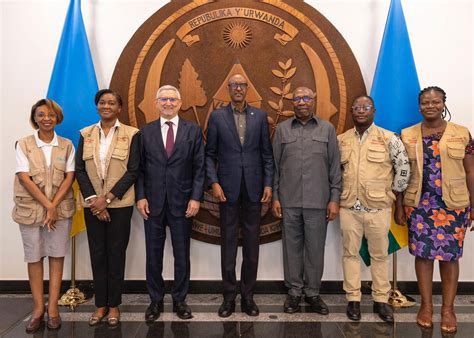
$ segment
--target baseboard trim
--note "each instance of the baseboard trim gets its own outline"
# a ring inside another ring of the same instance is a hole
[[[222,292],[222,285],[221,281],[210,280],[191,280],[189,293],[196,294],[218,294]],[[21,294],[30,293],[29,281],[25,280],[2,280],[0,283],[0,294]],[[257,281],[255,288],[255,294],[284,294],[287,292],[283,281]],[[146,284],[144,280],[125,280],[124,292],[135,294],[147,293]],[[342,281],[322,281],[321,293],[326,294],[343,294]],[[416,281],[399,281],[397,284],[402,293],[411,294],[418,294],[418,287]],[[457,295],[470,295],[474,294],[474,282],[459,282]],[[92,294],[93,290],[93,283],[89,280],[81,280],[76,282],[77,287],[88,296]],[[433,282],[433,294],[441,294],[441,282]],[[370,294],[370,282],[362,282],[362,292],[365,294]],[[62,291],[65,292],[70,286],[70,280],[64,280],[62,283]],[[165,281],[165,286],[167,294],[171,291],[172,281]],[[49,281],[45,281],[44,290],[48,290]]]

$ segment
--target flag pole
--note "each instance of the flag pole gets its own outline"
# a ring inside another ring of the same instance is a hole
[[[397,252],[394,252],[393,255],[393,284],[389,294],[389,303],[392,307],[399,308],[405,308],[414,306],[416,304],[413,299],[403,295],[398,288],[397,283]]]
[[[70,287],[67,291],[58,301],[58,305],[63,306],[69,306],[73,311],[77,305],[84,303],[86,299],[83,293],[76,286],[75,270],[76,266],[76,235],[71,240],[71,283]]]

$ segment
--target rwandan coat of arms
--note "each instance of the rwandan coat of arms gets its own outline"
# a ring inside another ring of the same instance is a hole
[[[155,105],[156,92],[161,85],[169,84],[178,88],[182,96],[181,117],[195,122],[201,127],[205,139],[208,118],[213,110],[230,102],[227,87],[228,78],[237,73],[243,74],[249,82],[247,103],[267,111],[271,137],[279,123],[294,115],[291,102],[293,89],[303,85],[316,91],[316,115],[332,123],[339,134],[352,126],[349,111],[353,98],[366,93],[364,82],[357,62],[346,41],[333,25],[317,10],[300,0],[179,0],[172,1],[152,15],[136,32],[125,48],[115,68],[110,87],[123,95],[124,103],[120,120],[133,126],[140,127],[159,118]],[[193,221],[192,238],[215,244],[220,243],[219,211],[218,204],[209,191],[205,192],[200,211]],[[262,207],[261,243],[267,243],[281,238],[280,221],[272,216],[269,204]]]

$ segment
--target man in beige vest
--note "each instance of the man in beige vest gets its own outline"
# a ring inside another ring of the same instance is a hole
[[[349,130],[338,136],[339,146],[341,157],[343,189],[340,199],[340,221],[343,240],[343,265],[344,279],[343,286],[348,301],[347,314],[349,319],[357,321],[361,319],[360,306],[361,295],[360,266],[359,250],[363,236],[367,237],[369,253],[371,258],[372,294],[374,301],[373,311],[383,320],[390,323],[394,321],[392,308],[387,304],[389,295],[390,285],[388,274],[389,265],[388,254],[389,241],[388,236],[392,214],[392,204],[396,198],[394,194],[399,194],[406,189],[410,173],[410,166],[405,148],[399,137],[394,133],[376,126],[373,122],[375,110],[373,99],[368,96],[360,96],[354,100],[351,110],[355,128]]]

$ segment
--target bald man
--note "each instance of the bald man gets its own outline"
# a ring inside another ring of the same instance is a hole
[[[242,233],[243,257],[240,288],[242,311],[251,316],[258,316],[259,310],[253,299],[253,291],[256,281],[259,253],[259,245],[261,210],[261,204],[272,201],[273,158],[267,119],[267,113],[247,104],[245,100],[249,86],[247,79],[242,74],[236,74],[229,78],[228,85],[230,104],[212,112],[208,124],[206,150],[206,171],[208,182],[212,187],[213,193],[220,203],[221,251],[221,264],[224,300],[218,311],[219,317],[229,317],[235,310],[235,299],[238,292],[235,268],[240,222]]]

